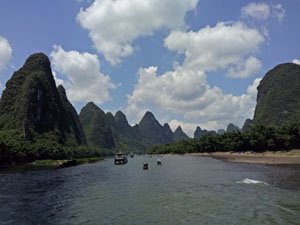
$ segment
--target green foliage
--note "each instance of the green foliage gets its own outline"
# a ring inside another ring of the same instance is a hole
[[[148,141],[153,144],[159,144],[170,143],[172,140],[170,135],[168,131],[170,127],[163,127],[156,119],[152,113],[148,111],[149,112],[146,112],[139,124],[138,128],[144,138]]]
[[[76,159],[77,163],[79,164],[92,163],[97,162],[103,160],[103,157],[90,157],[88,158],[80,158]]]
[[[180,141],[170,144],[156,146],[151,149],[151,153],[156,154],[167,154],[165,153],[179,154],[197,152],[204,152],[229,151],[235,152],[250,151],[260,152],[268,150],[278,151],[279,150],[288,150],[296,148],[300,148],[300,124],[285,124],[279,127],[252,126],[247,132],[236,132],[226,133],[222,135],[205,135],[199,138]]]
[[[42,53],[38,53],[30,56],[26,61],[22,68],[15,72],[11,78],[7,83],[0,100],[0,164],[31,162],[36,159],[67,159],[75,157],[78,155],[100,155],[104,154],[94,150],[87,153],[78,146],[85,143],[85,139],[77,113],[67,98],[62,86],[58,91],[53,77],[48,57]]]
[[[70,137],[66,139],[69,140],[74,140],[74,139],[70,134],[75,136],[76,140],[77,143],[81,145],[82,144],[87,145],[86,140],[82,125],[80,121],[76,111],[72,104],[71,104],[67,98],[65,90],[63,86],[59,84],[58,89],[58,90],[62,104],[64,111],[65,116],[64,117],[64,122],[67,133]]]
[[[106,119],[105,113],[97,106],[94,103],[90,102],[84,107],[83,107],[81,111],[79,116],[86,136],[88,145],[91,146],[101,148],[111,148],[115,147],[115,145],[112,132],[110,126],[109,122]]]
[[[173,136],[174,141],[182,140],[186,140],[190,138],[183,132],[183,131],[181,127],[182,126],[178,126],[176,130],[174,132],[174,138]]]
[[[300,121],[300,66],[296,64],[290,63],[286,63],[277,66],[273,69],[268,72],[261,81],[258,87],[257,104],[255,111],[253,123],[257,125],[271,126],[272,125],[280,125],[286,123],[291,123],[295,121]]]

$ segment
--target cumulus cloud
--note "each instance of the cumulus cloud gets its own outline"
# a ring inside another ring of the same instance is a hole
[[[77,16],[77,20],[83,28],[87,29],[96,49],[112,64],[120,63],[123,58],[131,54],[134,50],[133,41],[142,36],[152,35],[154,31],[164,28],[169,29],[173,29],[185,26],[184,19],[186,13],[196,7],[198,0],[163,0],[165,1],[157,0],[95,0],[87,9],[81,9]]]
[[[169,123],[170,126],[173,132],[175,131],[178,126],[181,126],[182,130],[190,137],[193,138],[194,136],[194,132],[196,128],[199,125],[192,123],[187,123],[177,120],[171,120]]]
[[[11,58],[12,53],[12,49],[8,41],[4,37],[0,36],[0,79],[1,77],[1,71],[6,67],[9,62]],[[1,82],[1,78],[0,80],[0,90],[2,90],[4,88]],[[1,99],[1,95],[0,97]]]
[[[58,46],[54,46],[54,50],[50,54],[52,63],[54,70],[66,76],[67,80],[63,81],[65,87],[68,95],[71,101],[78,102],[84,102],[93,101],[96,103],[100,104],[110,99],[109,90],[116,88],[115,84],[111,81],[109,76],[105,75],[100,72],[100,62],[97,55],[91,54],[86,52],[82,53],[75,51],[65,51],[62,47]],[[57,77],[56,75],[56,82],[62,82]]]
[[[225,69],[234,65],[241,67],[242,63],[246,63],[244,66],[245,68],[253,65],[254,58],[248,58],[251,60],[245,60],[245,57],[249,57],[249,55],[254,54],[265,40],[264,36],[257,30],[253,28],[250,28],[241,22],[230,23],[220,22],[214,27],[207,26],[196,32],[173,31],[165,40],[165,45],[168,49],[185,55],[185,59],[183,65],[186,68],[191,68],[195,70],[199,69],[205,71],[221,69]],[[256,66],[258,65],[258,61],[256,58]],[[249,75],[250,74],[244,73],[243,76]],[[249,63],[252,65],[245,65]]]
[[[299,59],[295,59],[292,61],[295,65],[296,64],[300,65],[300,60]]]
[[[241,10],[242,17],[247,18],[249,18],[257,20],[266,20],[270,18],[270,16],[274,17],[275,18],[280,22],[282,21],[285,15],[285,11],[281,4],[276,4],[278,5],[273,4],[261,3],[255,3],[253,2],[243,7]]]
[[[7,65],[11,57],[12,53],[12,49],[8,41],[4,37],[0,36],[0,71],[4,69]]]
[[[167,72],[161,76],[157,75],[157,67],[148,67],[150,68],[139,69],[139,75],[138,84],[136,85],[132,95],[128,96],[128,105],[139,105],[139,108],[147,108],[162,107],[166,110],[171,111],[175,110],[178,112],[185,112],[185,110],[192,109],[197,105],[198,108],[201,105],[205,106],[210,99],[209,97],[205,98],[202,96],[205,94],[207,87],[206,80],[206,76],[202,71],[197,72],[190,70],[186,70],[179,66],[176,70]]]
[[[230,68],[228,71],[228,75],[231,77],[236,78],[245,78],[254,75],[256,75],[258,71],[259,72],[262,66],[262,65],[261,61],[256,58],[252,56],[250,56],[246,61],[246,62],[241,65],[238,65],[238,66],[234,68]]]
[[[231,94],[224,94],[220,88],[216,87],[212,87],[207,84],[206,75],[204,72],[191,70],[181,67],[176,68],[174,71],[170,71],[158,76],[156,67],[150,67],[148,68],[140,69],[138,82],[132,94],[128,96],[128,105],[127,112],[129,119],[133,118],[144,113],[145,109],[148,107],[155,112],[161,112],[163,109],[163,114],[170,114],[174,113],[184,115],[184,121],[189,125],[177,124],[187,129],[187,133],[191,134],[191,125],[194,124],[194,128],[199,125],[207,129],[213,129],[224,128],[231,122],[241,125],[246,118],[252,118],[256,102],[256,88],[259,83],[259,79],[255,79],[252,85],[249,86],[245,94],[239,96],[235,96]]]
[[[63,85],[64,85],[64,80],[59,78],[57,75],[57,74],[53,69],[52,72],[56,85],[56,86]]]
[[[282,6],[281,4],[276,4],[278,5],[271,5],[272,9],[272,13],[273,17],[277,18],[279,22],[282,22],[285,16],[285,10]]]
[[[177,64],[172,71],[168,71],[162,74],[157,74],[158,68],[156,67],[141,68],[138,73],[138,81],[131,95],[128,95],[128,103],[127,112],[129,119],[133,119],[142,114],[149,108],[157,115],[181,115],[181,120],[171,120],[173,127],[181,125],[190,136],[192,132],[199,125],[205,129],[214,129],[225,128],[230,122],[241,126],[247,118],[252,118],[256,102],[256,88],[259,83],[260,79],[255,79],[253,83],[247,89],[244,94],[239,95],[225,94],[221,88],[209,85],[207,81],[207,73],[213,70],[218,71],[227,70],[227,75],[236,78],[244,78],[252,75],[256,75],[263,65],[260,60],[253,56],[259,49],[259,47],[265,40],[264,36],[256,29],[250,28],[241,22],[231,23],[219,22],[216,26],[212,27],[208,26],[197,31],[183,32],[185,31],[172,31],[169,36],[165,39],[165,46],[169,49],[185,55],[185,59],[181,65]]]
[[[266,3],[251,3],[246,6],[244,6],[241,10],[242,16],[245,17],[250,17],[256,19],[261,19],[263,20],[268,19],[271,13],[271,9],[269,5]]]
[[[185,114],[186,121],[194,122],[199,121],[199,123],[208,129],[212,129],[225,128],[229,123],[233,123],[237,125],[241,126],[245,120],[245,119],[254,117],[253,115],[256,103],[257,87],[260,81],[260,78],[257,78],[247,89],[246,93],[239,96],[235,96],[231,94],[224,94],[221,89],[215,89],[215,98],[213,102],[205,107],[205,109],[197,110],[190,111]]]
[[[188,126],[191,127],[191,124],[194,124],[194,130],[199,124],[202,128],[212,130],[225,129],[229,123],[233,123],[241,127],[247,118],[253,118],[256,103],[257,89],[261,78],[256,78],[251,85],[248,86],[246,93],[239,96],[235,96],[230,94],[224,94],[220,89],[216,92],[217,94],[215,100],[204,109],[200,110],[196,110],[187,112],[184,116],[185,122],[188,121]]]

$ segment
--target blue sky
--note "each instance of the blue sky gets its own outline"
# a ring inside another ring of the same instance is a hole
[[[0,89],[3,90],[5,83],[17,69],[21,67],[27,57],[34,52],[43,52],[49,55],[57,82],[65,86],[69,98],[78,111],[89,101],[93,101],[105,111],[113,111],[122,110],[127,116],[130,123],[138,123],[142,116],[147,110],[151,110],[161,123],[168,122],[174,130],[179,124],[191,137],[197,125],[204,129],[225,129],[229,121],[241,127],[246,118],[253,118],[256,96],[256,88],[261,77],[278,63],[291,62],[299,63],[300,55],[300,44],[299,15],[300,1],[286,0],[258,1],[241,0],[237,1],[213,0],[93,0],[29,0],[25,1],[15,0],[0,0]]]

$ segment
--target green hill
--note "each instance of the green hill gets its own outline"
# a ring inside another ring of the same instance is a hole
[[[92,102],[88,102],[82,109],[79,115],[80,120],[81,122],[86,136],[87,142],[90,147],[105,148],[114,148],[115,146],[115,142],[114,140],[110,122],[108,121],[105,113],[97,106]]]
[[[181,127],[182,126],[178,126],[174,132],[174,141],[187,140],[190,138],[188,137],[187,134],[184,133]]]
[[[63,86],[59,84],[58,89],[58,90],[60,97],[65,113],[65,117],[64,119],[66,123],[67,124],[71,127],[68,128],[70,129],[74,132],[77,142],[80,144],[86,145],[87,144],[86,141],[85,134],[83,130],[82,125],[80,121],[79,117],[75,109],[72,104],[71,104],[67,98],[65,90]]]
[[[138,127],[142,135],[151,143],[155,145],[156,144],[162,144],[169,143],[172,141],[172,137],[169,133],[169,129],[170,130],[169,126],[162,126],[156,119],[152,113],[148,111],[145,114],[138,125]]]
[[[27,161],[35,158],[62,157],[65,155],[65,147],[73,148],[85,143],[84,136],[80,131],[80,121],[76,120],[76,113],[67,99],[65,93],[59,93],[54,80],[48,57],[42,53],[37,53],[30,56],[19,70],[14,73],[10,80],[7,81],[5,90],[3,91],[0,102],[0,140],[1,144],[0,153],[0,163],[4,153],[11,156],[11,161]]]
[[[257,105],[255,111],[253,122],[254,124],[268,126],[277,125],[281,125],[285,123],[300,122],[300,66],[296,64],[290,63],[285,63],[277,66],[271,70],[267,72],[263,79],[261,81],[257,89],[258,90],[257,99]]]
[[[117,148],[123,151],[128,152],[137,152],[142,153],[148,148],[151,146],[151,143],[145,139],[145,138],[141,133],[138,127],[139,126],[133,126],[135,127],[130,126],[124,113],[120,111],[117,111],[115,115],[114,119],[117,132],[117,137],[116,137],[118,140],[117,144]]]

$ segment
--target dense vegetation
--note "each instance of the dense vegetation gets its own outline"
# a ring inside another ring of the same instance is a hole
[[[274,125],[280,125],[284,123],[287,123],[296,121],[300,121],[300,65],[292,63],[286,63],[277,66],[273,69],[266,73],[264,77],[261,81],[258,87],[257,101],[257,105],[255,111],[253,122],[254,124],[267,126]]]
[[[10,142],[0,140],[0,165],[6,165],[23,163],[30,162],[37,160],[52,159],[65,159],[98,157],[102,157],[112,155],[115,153],[111,149],[107,149],[101,148],[102,149],[87,147],[89,146],[69,146],[49,141],[46,136],[44,139],[39,139],[39,141],[34,143],[29,143],[22,140],[17,141],[14,139],[7,139],[12,141]],[[12,144],[13,140],[15,142]]]
[[[15,72],[7,83],[0,100],[0,164],[19,163],[47,159],[62,159],[95,157],[111,155],[118,151],[143,153],[154,145],[165,144],[153,148],[151,153],[175,153],[198,152],[231,151],[245,151],[286,150],[300,147],[299,124],[290,124],[300,120],[300,66],[295,64],[282,64],[269,71],[262,80],[258,88],[257,105],[253,121],[248,119],[243,127],[242,131],[233,124],[228,124],[227,131],[221,130],[217,132],[204,130],[199,127],[195,130],[194,139],[189,139],[179,126],[173,133],[168,124],[161,125],[151,112],[146,112],[140,123],[134,126],[129,125],[125,115],[119,110],[115,115],[105,112],[91,102],[82,108],[79,116],[67,97],[63,86],[56,87],[48,57],[41,52],[30,56],[19,70]]]
[[[142,153],[148,148],[153,145],[152,140],[147,139],[142,133],[139,125],[131,126],[128,123],[126,116],[120,110],[113,117],[113,114],[109,112],[105,114],[99,107],[92,102],[91,102],[82,108],[79,116],[83,126],[84,131],[86,135],[88,145],[93,147],[100,148],[105,148],[110,149],[111,152],[115,152],[120,151],[129,153],[130,152],[137,152]],[[146,122],[149,128],[153,123],[155,127],[159,122],[155,119],[149,122],[151,123]],[[160,136],[160,133],[154,133],[155,136]]]
[[[168,143],[172,142],[173,138],[173,134],[169,127],[170,126],[162,126],[156,119],[152,113],[148,111],[145,114],[138,125],[138,127],[141,133],[150,143],[155,144],[161,144]]]
[[[81,122],[77,113],[75,109],[68,99],[64,88],[61,84],[57,88],[58,90],[65,114],[65,115],[64,119],[65,123],[69,125],[69,129],[74,133],[78,144],[81,145],[86,145],[86,140],[84,132],[82,126]]]
[[[181,127],[182,126],[178,126],[174,132],[174,141],[183,140],[188,140],[189,138],[183,131]]]
[[[37,53],[30,56],[19,70],[14,73],[10,80],[6,83],[6,87],[2,94],[0,101],[0,164],[5,163],[28,162],[36,159],[55,158],[65,158],[74,157],[87,154],[94,154],[94,150],[89,153],[87,146],[80,146],[85,144],[85,140],[84,135],[81,131],[80,124],[76,111],[66,97],[63,87],[58,90],[53,77],[48,57],[42,53]]]
[[[231,151],[236,152],[249,151],[260,152],[268,150],[274,151],[281,150],[288,150],[296,148],[300,148],[300,124],[287,124],[277,127],[252,126],[247,132],[234,131],[226,133],[222,135],[205,135],[199,138],[179,141],[175,143],[158,146],[153,147],[150,152],[154,154],[163,154],[172,153],[179,154],[201,152],[205,152],[209,153],[219,151]]]
[[[79,115],[81,123],[82,123],[83,129],[86,135],[88,145],[91,146],[101,148],[99,147],[106,148],[114,148],[115,144],[112,132],[109,121],[107,121],[105,113],[97,106],[92,102],[90,102],[85,106],[83,107]]]
[[[115,114],[114,121],[114,122],[111,129],[116,130],[114,138],[115,138],[116,142],[117,149],[118,149],[124,152],[131,152],[144,153],[146,149],[150,147],[152,145],[151,144],[141,133],[138,125],[133,126],[130,126],[125,115],[125,114],[120,111],[119,111]]]

